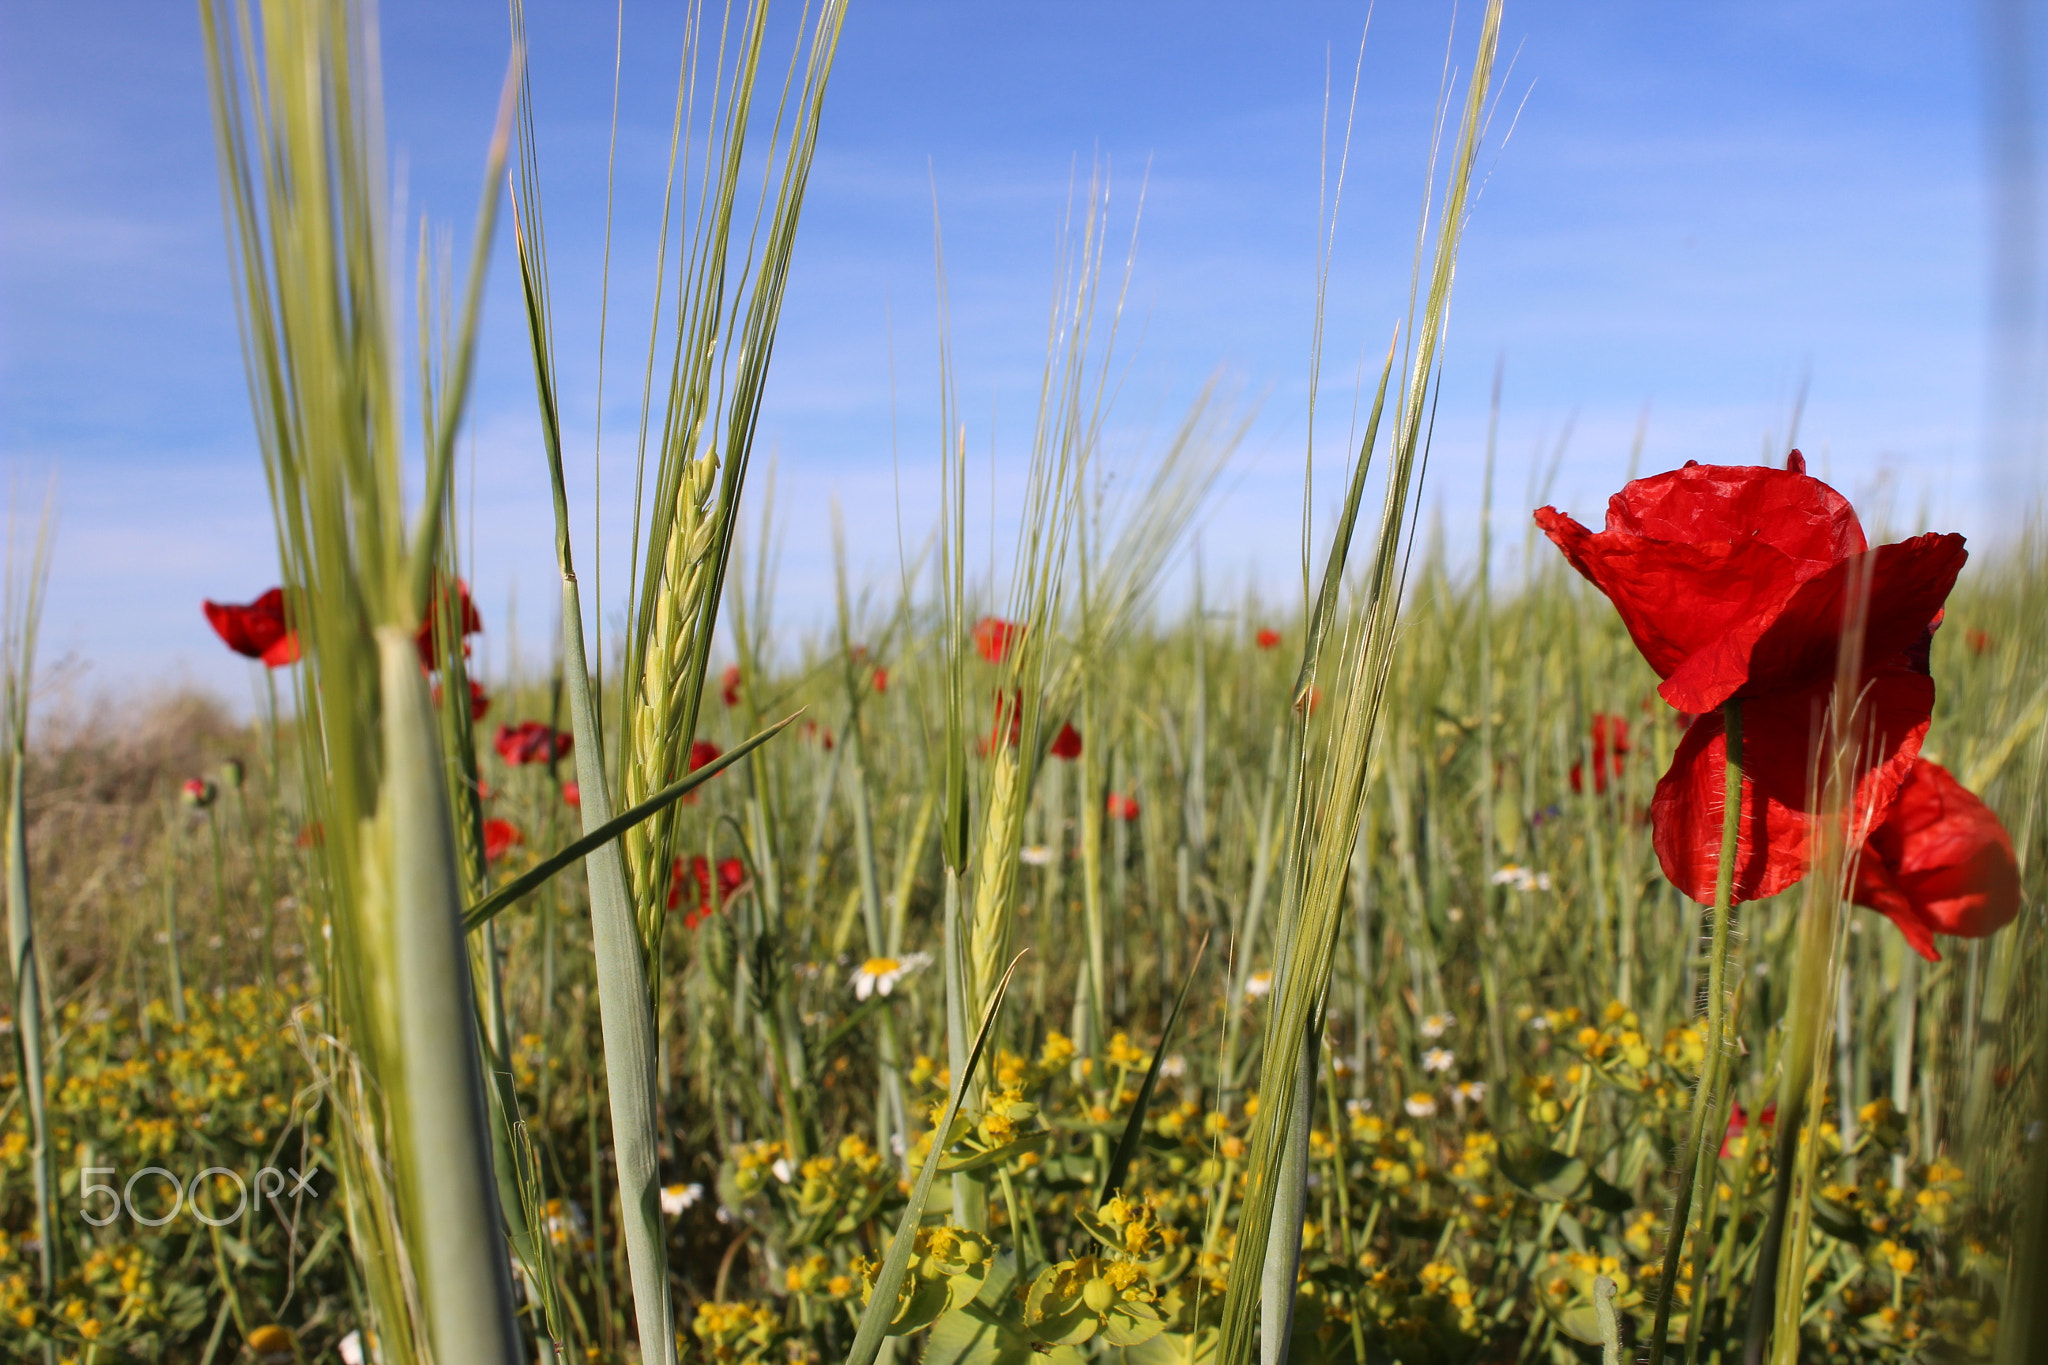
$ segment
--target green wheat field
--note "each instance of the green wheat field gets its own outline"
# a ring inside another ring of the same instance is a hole
[[[810,636],[774,627],[769,500],[751,446],[842,17],[827,0],[778,51],[764,1],[701,12],[673,165],[660,303],[647,366],[628,602],[606,627],[577,569],[592,508],[564,479],[535,108],[515,59],[467,256],[393,241],[365,18],[349,0],[201,0],[246,365],[279,546],[278,595],[206,608],[270,700],[250,719],[188,696],[104,724],[31,723],[48,534],[14,536],[5,599],[8,982],[0,1060],[0,1356],[40,1362],[928,1362],[932,1365],[2048,1360],[2048,1088],[2041,1083],[2048,839],[2048,540],[2026,533],[1940,574],[1895,566],[1950,545],[1858,519],[1787,450],[1724,472],[1646,469],[1624,498],[1697,485],[1719,533],[1637,530],[1664,558],[1582,575],[1491,474],[1476,561],[1418,525],[1446,312],[1477,160],[1495,139],[1497,2],[1448,87],[1407,317],[1368,391],[1341,518],[1313,522],[1299,591],[1274,600],[1204,596],[1189,545],[1242,428],[1224,398],[1206,393],[1156,450],[1103,449],[1123,260],[1096,186],[1059,259],[1036,430],[1012,521],[970,518],[966,421],[947,400],[941,523],[908,530],[900,580],[866,589],[841,570],[836,618]],[[475,608],[452,491],[478,327],[528,342],[556,516],[553,663],[472,677]],[[1787,499],[1833,528],[1784,587],[1714,567],[1779,544]],[[479,319],[484,269],[518,273],[525,315]],[[1656,644],[1726,616],[1681,666]],[[485,259],[508,221],[517,258]]]

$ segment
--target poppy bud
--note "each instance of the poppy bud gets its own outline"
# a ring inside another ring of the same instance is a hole
[[[194,777],[185,782],[181,790],[181,800],[187,806],[196,809],[204,809],[210,807],[216,799],[217,791],[215,784],[206,779]]]
[[[229,789],[239,791],[243,785],[245,774],[244,766],[239,759],[231,757],[223,761],[220,770],[221,780]]]

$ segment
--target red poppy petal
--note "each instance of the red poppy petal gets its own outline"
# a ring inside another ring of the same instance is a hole
[[[298,662],[301,657],[300,645],[295,632],[287,632],[262,651],[260,657],[263,663],[270,668],[282,667]]]
[[[1733,899],[1738,902],[1774,895],[1797,882],[1808,871],[1815,763],[1827,686],[1744,701],[1743,712],[1744,749],[1743,818],[1738,834]],[[1653,841],[1666,875],[1684,894],[1703,904],[1712,900],[1724,809],[1726,748],[1723,718],[1718,711],[1702,716],[1688,728],[1652,800]],[[1932,680],[1903,667],[1879,673],[1867,686],[1858,720],[1866,738],[1855,769],[1855,821],[1863,829],[1884,818],[1912,766],[1930,722],[1934,691]]]
[[[1875,850],[1867,846],[1858,858],[1852,899],[1855,903],[1877,911],[1890,919],[1917,953],[1929,961],[1940,961],[1940,955],[1934,944],[1933,928],[1898,883]]]
[[[1966,937],[1984,937],[2016,918],[2020,901],[2020,879],[2010,837],[1994,813],[1941,766],[1921,759],[1914,764],[1883,824],[1872,832],[1863,861],[1876,865],[1871,876],[1878,894],[1866,899],[1864,877],[1859,875],[1856,900],[1890,915],[1924,955],[1933,957],[1931,935],[1936,932]],[[1929,940],[1924,948],[1898,913],[1887,890],[1906,906]]]
[[[1864,663],[1888,659],[1918,641],[1937,616],[1967,557],[1962,535],[1928,534],[1845,559],[1800,584],[1785,601],[1735,624],[1685,660],[1659,688],[1660,695],[1677,709],[1696,713],[1711,710],[1730,697],[1795,688],[1832,676],[1853,595],[1867,591]]]
[[[1593,532],[1548,506],[1534,513],[1538,524],[1577,570],[1609,597],[1639,650],[1661,677],[1669,678],[1692,656],[1760,614],[1775,613],[1807,577],[1826,568],[1792,558],[1758,538],[1699,545],[1649,538],[1622,531]]]
[[[1792,559],[1820,568],[1868,547],[1850,502],[1830,486],[1807,475],[1800,469],[1779,470],[1767,467],[1706,465],[1692,462],[1677,470],[1633,481],[1610,499],[1605,529],[1666,541],[1702,545],[1758,539]]]
[[[1652,799],[1653,844],[1666,877],[1686,896],[1702,905],[1713,902],[1725,803],[1725,736],[1722,716],[1717,713],[1700,717],[1686,731]],[[1807,871],[1808,820],[1804,813],[1760,798],[1753,781],[1746,773],[1741,787],[1745,816],[1738,831],[1733,896],[1736,903],[1771,895],[1795,883]]]
[[[230,648],[246,657],[262,659],[273,666],[295,661],[296,643],[291,644],[292,656],[272,664],[269,655],[290,638],[281,588],[272,588],[246,605],[222,604],[204,600],[203,609],[215,631]]]

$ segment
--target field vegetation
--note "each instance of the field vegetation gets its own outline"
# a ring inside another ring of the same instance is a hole
[[[705,14],[684,64],[662,302],[654,304],[626,626],[588,641],[559,433],[535,113],[515,56],[470,258],[445,281],[422,252],[412,330],[393,313],[395,262],[362,18],[345,2],[204,4],[228,214],[259,440],[279,525],[281,592],[207,613],[271,700],[247,723],[198,698],[29,724],[46,542],[15,547],[5,607],[10,995],[0,1098],[0,1352],[43,1361],[925,1361],[940,1365],[1424,1362],[2033,1360],[2048,1341],[2043,855],[2048,852],[2048,543],[2033,534],[1967,559],[1955,537],[1884,535],[1785,451],[1763,465],[1651,472],[1597,534],[1500,494],[1491,450],[1476,560],[1417,530],[1440,348],[1474,164],[1494,117],[1497,3],[1446,99],[1433,196],[1420,217],[1413,302],[1376,385],[1338,522],[1313,525],[1298,597],[1208,596],[1191,545],[1242,419],[1211,392],[1157,450],[1106,449],[1122,266],[1099,191],[1078,195],[1016,522],[971,522],[962,420],[946,398],[945,516],[890,590],[841,579],[836,619],[805,638],[776,625],[769,513],[742,539],[752,438],[842,13],[828,2],[778,54],[764,4]],[[473,677],[469,637],[493,629],[466,583],[450,489],[485,267],[519,271],[555,509],[562,626],[552,665]],[[485,261],[498,212],[515,224],[516,260]],[[991,535],[1016,553],[995,582],[976,575]]]

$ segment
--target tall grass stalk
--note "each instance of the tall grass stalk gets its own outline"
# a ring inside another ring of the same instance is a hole
[[[1712,937],[1701,1072],[1693,1098],[1686,1141],[1677,1164],[1679,1183],[1667,1232],[1648,1359],[1650,1365],[1660,1365],[1667,1348],[1667,1331],[1693,1206],[1711,1192],[1719,1174],[1704,1161],[1705,1144],[1715,1140],[1709,1117],[1719,1108],[1719,1077],[1724,1058],[1727,976],[1731,944],[1731,904],[1743,809],[1743,744],[1740,700],[1731,700],[1723,705],[1725,753],[1721,842],[1716,867]],[[1713,1226],[1707,1221],[1694,1259],[1704,1261],[1704,1243]]]
[[[350,1208],[372,1225],[353,1229],[386,1359],[517,1360],[521,1355],[491,1161],[475,1003],[460,931],[460,870],[440,744],[415,642],[431,603],[451,488],[455,437],[469,385],[483,275],[510,121],[510,81],[491,149],[463,299],[439,376],[426,372],[425,500],[409,529],[404,515],[398,336],[387,244],[380,95],[366,16],[343,0],[227,6],[201,0],[222,179],[247,368],[292,614],[306,656],[298,699],[308,806],[321,829],[318,892],[332,951],[333,1032],[366,1071],[367,1086],[339,1089],[354,1149],[343,1163]]]
[[[642,417],[641,469],[644,480],[656,365],[662,334],[678,150],[696,153],[696,114],[705,116],[700,182],[685,159],[672,352],[659,431],[651,516],[634,507],[636,550],[644,531],[644,559],[628,610],[627,691],[616,753],[616,780],[606,780],[606,748],[583,635],[581,600],[571,556],[530,97],[523,99],[520,184],[522,278],[555,506],[557,556],[562,578],[565,664],[586,836],[610,819],[613,786],[626,806],[639,807],[683,775],[691,750],[717,611],[829,75],[844,13],[840,0],[827,0],[795,46],[765,155],[761,202],[744,233],[734,221],[750,145],[770,5],[761,0],[745,8],[737,34],[693,4],[686,16]],[[658,1148],[665,1130],[657,1081],[660,948],[673,866],[684,853],[671,806],[588,857],[593,930],[624,1233],[643,1362],[675,1360],[664,1223],[659,1204]],[[800,1075],[784,1071],[784,1095],[798,1093]],[[709,86],[703,110],[697,108],[700,80]]]
[[[1365,804],[1369,766],[1394,653],[1403,577],[1410,542],[1409,511],[1425,453],[1430,390],[1443,333],[1459,243],[1470,208],[1471,176],[1485,117],[1501,17],[1499,0],[1485,11],[1419,318],[1411,319],[1409,363],[1397,412],[1376,543],[1361,595],[1332,660],[1313,637],[1305,645],[1306,690],[1296,691],[1304,725],[1311,723],[1319,677],[1338,687],[1331,727],[1304,745],[1276,974],[1259,1080],[1261,1103],[1253,1128],[1247,1187],[1223,1307],[1218,1359],[1228,1365],[1250,1361],[1255,1332],[1262,1336],[1262,1359],[1272,1365],[1286,1356],[1289,1321],[1274,1305],[1291,1305],[1299,1253],[1306,1163],[1292,1156],[1306,1149],[1312,1085],[1353,847]],[[1327,582],[1312,619],[1333,610]],[[1342,559],[1346,547],[1339,541],[1330,558]]]
[[[0,623],[0,734],[0,750],[8,767],[5,860],[9,969],[14,988],[13,1014],[19,1057],[18,1072],[29,1121],[29,1173],[35,1205],[37,1287],[46,1304],[51,1301],[59,1267],[55,1212],[56,1189],[46,1088],[47,1017],[30,886],[26,803],[27,742],[37,643],[48,578],[54,519],[54,499],[46,501],[32,547],[23,556],[10,524],[3,619]],[[54,1361],[55,1345],[48,1345],[44,1356]]]

